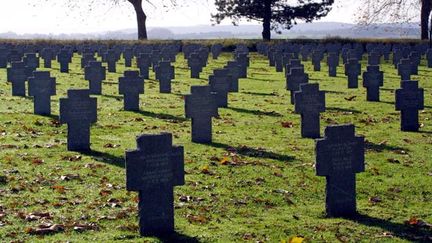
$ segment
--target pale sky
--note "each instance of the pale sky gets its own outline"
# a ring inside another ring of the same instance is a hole
[[[19,34],[28,33],[54,34],[65,33],[84,33],[136,28],[136,20],[135,13],[130,3],[125,0],[120,0],[120,5],[114,5],[106,4],[94,5],[99,9],[90,9],[87,3],[91,0],[71,0],[75,2],[82,2],[81,7],[74,9],[66,7],[67,0],[0,0],[0,33],[12,31]],[[213,4],[214,0],[194,0],[198,3],[193,6],[185,6],[168,11],[157,6],[144,5],[148,17],[147,22],[148,27],[186,26],[193,25],[211,25],[210,14],[215,12],[215,8]],[[336,0],[333,9],[328,16],[320,20],[328,22],[332,21],[348,23],[353,23],[355,20],[353,16],[357,8],[355,4],[356,0]],[[108,0],[98,0],[101,2],[108,2]],[[231,24],[227,20],[224,24]]]

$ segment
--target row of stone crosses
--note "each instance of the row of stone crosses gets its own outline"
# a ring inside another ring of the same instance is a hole
[[[25,97],[27,81],[29,95],[34,97],[34,114],[51,115],[50,97],[56,94],[56,82],[49,72],[36,71],[39,66],[39,58],[44,59],[44,68],[51,68],[51,62],[56,59],[60,65],[60,72],[68,73],[74,52],[81,54],[81,66],[84,70],[85,79],[89,81],[89,89],[79,90],[67,90],[68,97],[60,99],[60,122],[68,125],[67,141],[68,151],[90,150],[90,124],[97,122],[97,99],[90,96],[102,93],[102,81],[106,79],[106,64],[109,72],[115,72],[117,61],[124,57],[126,67],[131,67],[135,58],[138,71],[125,70],[124,77],[119,78],[119,93],[124,95],[124,110],[139,110],[139,94],[144,93],[144,80],[149,78],[149,69],[153,70],[159,83],[161,93],[171,93],[171,80],[175,78],[175,71],[171,63],[176,62],[176,56],[181,50],[188,62],[192,78],[199,78],[200,72],[207,65],[210,51],[214,59],[218,58],[223,48],[221,44],[214,45],[210,48],[199,45],[181,45],[176,43],[165,45],[119,45],[109,48],[105,45],[49,46],[30,45],[26,46],[0,45],[0,68],[7,68],[7,80],[12,83],[12,95]],[[315,71],[320,71],[322,61],[326,55],[329,69],[329,76],[333,77],[337,75],[336,69],[339,64],[340,55],[345,65],[345,74],[348,78],[348,88],[356,88],[361,70],[360,62],[365,52],[363,45],[355,44],[342,45],[337,43],[324,45],[282,43],[274,45],[259,43],[256,48],[259,53],[268,57],[270,66],[275,66],[277,72],[282,72],[285,68],[287,89],[291,92],[291,103],[295,105],[295,111],[301,115],[301,137],[316,138],[316,163],[317,175],[326,177],[326,214],[335,217],[356,215],[355,173],[364,171],[364,137],[355,136],[355,127],[351,124],[326,127],[324,138],[320,138],[320,113],[325,111],[325,93],[319,90],[319,84],[309,84],[307,75],[301,62],[311,58]],[[182,146],[172,146],[172,134],[165,133],[156,135],[142,135],[137,138],[137,150],[126,152],[126,190],[139,191],[140,234],[145,235],[156,235],[172,232],[174,227],[173,186],[184,185],[184,152]],[[368,69],[363,75],[363,84],[368,90],[367,101],[379,101],[379,87],[383,85],[384,73],[378,70],[381,59],[388,60],[392,51],[393,61],[401,77],[401,89],[396,90],[396,109],[401,111],[401,131],[415,131],[419,130],[418,111],[423,109],[424,97],[423,90],[418,87],[418,82],[409,80],[411,75],[416,74],[422,55],[426,55],[429,67],[432,67],[432,51],[423,46],[367,44],[366,49],[368,56]],[[228,107],[228,92],[239,92],[239,78],[247,78],[247,70],[249,66],[249,48],[239,44],[233,53],[234,60],[228,62],[224,68],[215,70],[209,77],[209,85],[191,87],[191,94],[185,96],[185,116],[192,119],[192,141],[198,143],[212,143],[212,117],[218,116],[218,108]],[[103,62],[97,61],[96,52]]]

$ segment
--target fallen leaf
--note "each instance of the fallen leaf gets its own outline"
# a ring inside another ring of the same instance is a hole
[[[293,236],[292,238],[291,236],[288,242],[291,243],[301,243],[305,240],[303,239],[305,238],[297,236]]]
[[[356,99],[355,98],[358,96],[351,96],[347,98],[345,97],[344,99],[348,101],[352,101]]]
[[[46,235],[58,233],[63,232],[65,227],[64,226],[64,225],[57,224],[51,225],[53,224],[48,224],[44,225],[40,225],[36,228],[28,228],[24,231],[27,233],[33,235]]]
[[[291,122],[281,122],[282,127],[287,128],[293,128],[293,123]]]

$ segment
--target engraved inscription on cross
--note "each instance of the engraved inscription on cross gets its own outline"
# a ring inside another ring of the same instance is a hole
[[[90,61],[86,67],[85,68],[85,79],[89,81],[89,86],[90,92],[91,94],[100,95],[102,92],[102,81],[106,79],[106,68],[102,66],[101,62],[94,61]]]
[[[126,162],[126,187],[128,191],[139,191],[139,221],[140,233],[142,236],[149,235],[162,235],[174,232],[174,197],[173,186],[184,185],[184,150],[182,146],[172,146],[172,135],[167,133],[163,133],[156,135],[142,135],[137,138],[137,150],[131,151],[127,151],[125,156]]]
[[[29,77],[29,87],[28,93],[29,91],[29,96],[34,96],[34,114],[43,115],[51,115],[51,96],[56,95],[56,78],[50,77],[50,73],[47,71],[37,71],[33,73],[33,77]]]
[[[325,91],[319,91],[319,84],[313,83],[315,84],[301,84],[299,91],[295,92],[295,112],[301,114],[301,133],[302,137],[307,138],[320,138],[320,113],[325,111]]]
[[[97,121],[97,98],[91,98],[89,90],[67,90],[68,98],[60,98],[60,122],[68,125],[67,145],[69,151],[83,151],[90,150],[90,126]]]
[[[325,137],[322,139],[317,139],[315,151],[316,157],[316,170],[317,176],[326,176],[326,212],[328,217],[348,217],[356,214],[356,174],[365,171],[365,167],[364,160],[365,160],[364,137],[359,136],[355,136],[355,127],[351,124],[346,125],[328,126],[325,130]]]
[[[401,111],[400,120],[401,118],[401,131],[418,131],[420,127],[419,120],[419,110],[424,110],[424,89],[418,87],[418,81],[401,81],[401,89],[397,89],[395,94],[396,98],[395,106],[397,111]]]
[[[359,59],[349,59],[345,65],[345,74],[348,78],[348,88],[358,88],[358,77],[361,73],[361,65],[358,60]]]
[[[191,94],[185,96],[185,111],[186,117],[192,119],[192,141],[196,143],[212,143],[212,117],[218,117],[218,108],[215,93],[211,92],[211,86],[191,86]]]
[[[139,111],[139,95],[144,93],[144,78],[140,77],[139,71],[124,71],[124,77],[119,77],[119,93],[124,95],[124,110],[129,111]]]

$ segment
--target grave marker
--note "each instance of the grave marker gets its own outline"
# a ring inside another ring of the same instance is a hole
[[[127,151],[125,156],[126,166],[126,187],[128,191],[139,191],[139,202],[138,206],[139,212],[139,221],[140,233],[142,236],[151,235],[165,235],[174,232],[174,197],[173,186],[184,185],[184,149],[180,146],[172,146],[172,134],[165,133],[157,135],[142,135],[137,138],[137,150],[131,151]]]
[[[60,122],[68,125],[67,146],[69,151],[83,151],[90,150],[90,126],[97,121],[97,98],[90,98],[90,90],[67,90],[68,98],[60,98]]]
[[[315,151],[316,157],[316,170],[317,176],[326,176],[326,212],[328,217],[348,217],[356,215],[356,173],[364,172],[365,168],[364,159],[365,161],[364,137],[359,136],[355,136],[355,128],[353,124],[348,125],[328,126],[325,130],[325,137],[322,139],[317,139]]]
[[[402,111],[400,116],[401,120],[401,131],[418,131],[420,127],[419,120],[419,110],[424,110],[424,90],[418,87],[418,81],[401,81],[401,89],[397,89],[395,95],[396,99],[395,106],[397,111]]]
[[[51,115],[51,96],[56,95],[56,78],[50,77],[50,73],[46,71],[37,71],[33,72],[33,76],[29,78],[29,85],[28,89],[29,95],[34,97],[34,114],[41,115]]]
[[[301,114],[301,134],[303,138],[320,138],[320,113],[325,111],[325,91],[319,91],[319,84],[301,84],[299,91],[294,92],[295,100],[295,112]]]
[[[138,71],[124,71],[124,77],[119,77],[119,93],[124,95],[124,111],[139,111],[139,95],[144,93],[144,79],[140,75]]]

